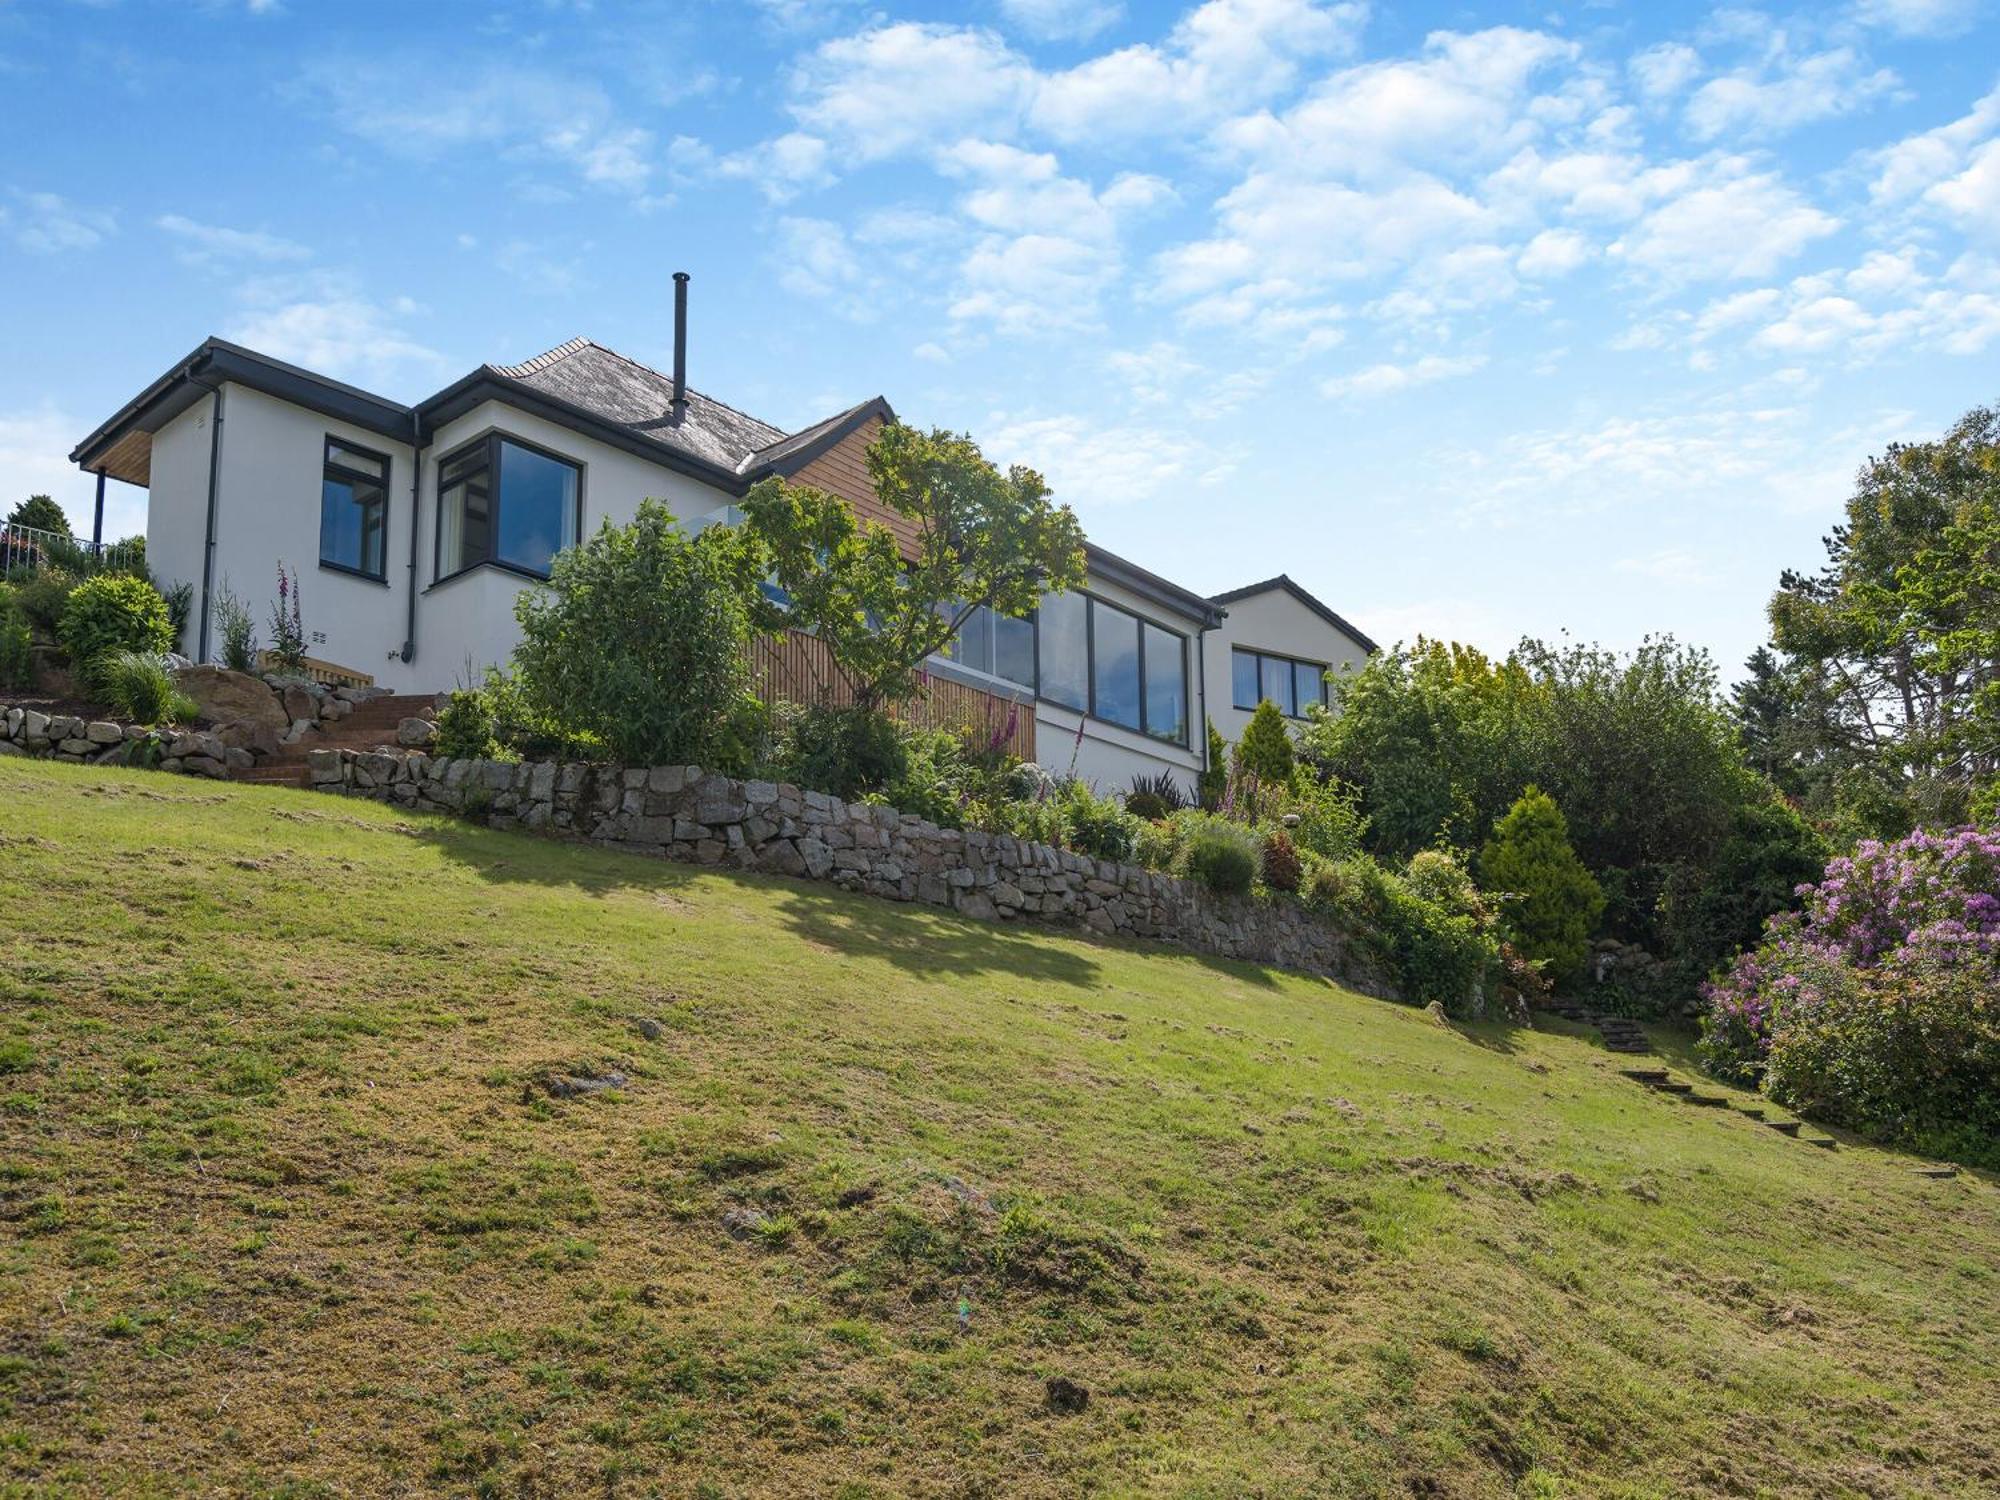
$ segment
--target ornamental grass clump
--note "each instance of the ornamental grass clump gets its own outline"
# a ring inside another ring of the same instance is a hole
[[[1766,1093],[1803,1114],[1880,1139],[1983,1165],[2000,1165],[2000,831],[1964,827],[1947,832],[1919,831],[1893,843],[1865,841],[1852,856],[1831,861],[1821,882],[1799,888],[1805,909],[1771,919],[1762,942],[1703,990],[1708,1005],[1700,1048],[1710,1067],[1727,1077],[1751,1078],[1761,1065]]]

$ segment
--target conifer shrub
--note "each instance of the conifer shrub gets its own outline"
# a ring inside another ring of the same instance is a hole
[[[1291,737],[1277,704],[1267,699],[1259,703],[1233,753],[1234,768],[1239,775],[1255,777],[1261,788],[1274,789],[1290,786],[1296,763]]]
[[[1552,798],[1531,784],[1497,823],[1479,855],[1479,874],[1485,890],[1502,901],[1500,921],[1509,941],[1525,958],[1542,961],[1551,981],[1558,984],[1580,980],[1588,955],[1591,935],[1605,905],[1605,894],[1570,845],[1566,820]]]

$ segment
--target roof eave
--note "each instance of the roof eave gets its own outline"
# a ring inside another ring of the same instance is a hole
[[[1381,650],[1376,642],[1284,573],[1275,577],[1211,596],[1212,603],[1225,604],[1273,590],[1285,592],[1363,648],[1364,652],[1371,655]]]
[[[1085,548],[1089,573],[1093,577],[1116,584],[1151,602],[1173,610],[1197,622],[1203,630],[1218,627],[1228,612],[1209,599],[1159,576],[1087,540]]]

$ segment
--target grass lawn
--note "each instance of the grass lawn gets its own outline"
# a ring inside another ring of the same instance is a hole
[[[1251,966],[1080,940],[472,828],[321,795],[0,760],[0,1495],[1339,1496],[1993,1495],[2000,1486],[2000,1191],[1989,1177],[1918,1178],[1913,1159],[1851,1142],[1820,1152],[1735,1114],[1652,1096],[1585,1036],[1435,1025],[1423,1013]],[[542,1080],[612,1073],[623,1087],[558,1099]],[[1089,1391],[1082,1411],[1052,1409],[1045,1384],[1058,1376]]]

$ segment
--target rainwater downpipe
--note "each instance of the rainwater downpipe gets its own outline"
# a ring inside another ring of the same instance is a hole
[[[211,603],[218,523],[219,473],[224,415],[224,390],[220,383],[212,384],[199,378],[195,370],[208,362],[206,357],[188,367],[188,379],[212,393],[211,438],[207,492],[206,524],[198,636],[197,662],[206,663],[210,655]]]
[[[406,638],[399,657],[405,664],[412,663],[416,654],[416,632],[418,561],[420,530],[419,519],[423,457],[426,445],[421,415],[413,410],[411,439],[413,453],[410,489],[410,510],[411,514],[406,611]]]

